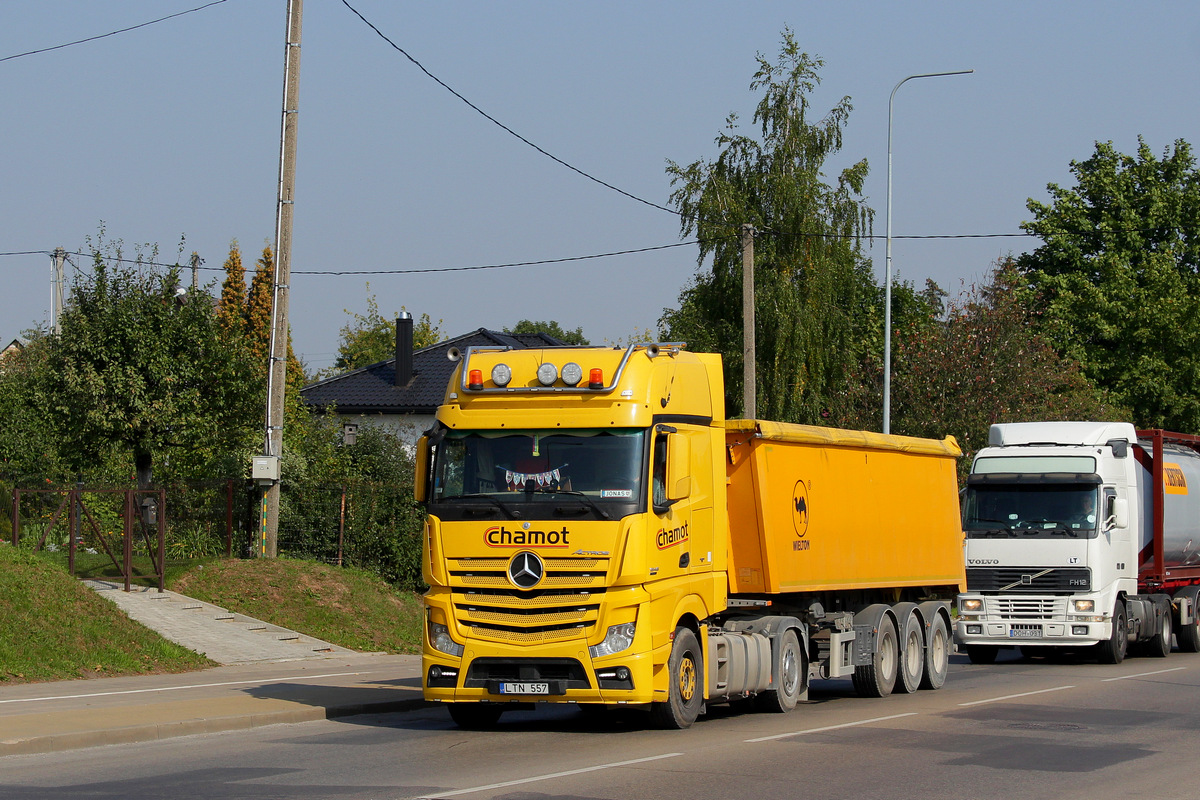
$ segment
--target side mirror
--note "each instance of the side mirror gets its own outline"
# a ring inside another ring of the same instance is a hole
[[[1113,497],[1110,503],[1110,512],[1105,522],[1105,529],[1118,528],[1123,529],[1128,527],[1129,522],[1128,517],[1128,500],[1123,498],[1117,498]]]
[[[669,502],[684,499],[690,495],[692,481],[689,443],[686,436],[679,434],[669,434],[667,442],[667,468],[666,495]]]
[[[427,479],[430,462],[430,446],[429,437],[423,435],[418,439],[416,447],[416,462],[414,478],[414,499],[421,504],[428,501],[427,495],[428,483]]]

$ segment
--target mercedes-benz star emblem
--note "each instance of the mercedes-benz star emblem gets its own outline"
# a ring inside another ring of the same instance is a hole
[[[530,589],[537,585],[544,576],[544,565],[539,556],[531,552],[523,552],[513,556],[508,569],[508,577],[513,584],[522,589]]]

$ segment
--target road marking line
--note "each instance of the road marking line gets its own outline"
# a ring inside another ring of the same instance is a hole
[[[1158,675],[1171,672],[1185,670],[1187,667],[1176,667],[1155,671],[1106,679],[1101,682],[1107,682]]]
[[[1030,696],[1045,693],[1058,691],[1075,688],[1073,685],[1066,685],[1052,688],[1017,694],[958,704],[960,707],[964,707],[990,703]]]
[[[611,768],[615,768],[669,758],[684,755],[680,753],[666,753],[666,754],[606,764],[515,780],[464,789],[433,793],[423,796],[424,800],[433,800],[433,798],[442,798],[491,790],[592,772]]]
[[[2,699],[0,704],[11,703],[88,698],[109,696],[190,689],[259,684],[293,680],[351,676],[362,674],[358,672],[347,672],[343,673],[331,673],[316,675],[301,675],[219,683],[201,684],[103,692],[82,694],[41,697]]]
[[[744,740],[745,743],[755,743],[807,734],[853,727],[918,715],[916,711],[888,716],[880,717],[837,725],[822,727]]]

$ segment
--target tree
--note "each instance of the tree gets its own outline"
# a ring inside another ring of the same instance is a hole
[[[365,315],[345,310],[353,319],[341,328],[338,355],[331,374],[337,374],[394,358],[396,341],[396,323],[394,318],[386,318],[381,315],[375,295],[370,292],[368,284],[367,301],[367,311]],[[413,327],[413,343],[415,350],[438,343],[446,338],[440,329],[441,320],[435,325],[428,314],[423,314]]]
[[[265,246],[257,262],[245,308],[245,328],[252,353],[265,378],[267,372],[273,321],[274,293],[274,273],[273,254],[269,246]],[[295,395],[306,384],[306,374],[303,366],[295,355],[292,345],[289,326],[286,356],[287,360],[286,379],[287,395]]]
[[[246,294],[245,271],[236,239],[231,242],[229,253],[224,264],[226,276],[222,284],[222,290],[217,312],[223,328],[228,331],[236,331],[241,334],[245,329],[246,307]]]
[[[699,160],[685,167],[669,161],[667,171],[675,188],[671,198],[681,214],[681,233],[700,239],[699,272],[680,296],[678,309],[666,309],[659,322],[668,339],[686,341],[695,349],[720,351],[724,360],[727,408],[731,417],[742,405],[742,341],[740,225],[750,223],[759,233],[755,241],[755,296],[758,405],[760,415],[784,421],[813,423],[828,419],[844,397],[848,377],[862,353],[862,325],[876,301],[875,285],[860,239],[869,233],[872,214],[861,193],[869,167],[864,159],[843,170],[832,187],[823,180],[826,160],[838,153],[852,106],[846,96],[814,123],[810,99],[824,62],[800,52],[791,30],[785,29],[778,59],[773,64],[760,55],[750,90],[763,92],[753,118],[762,138],[757,140],[738,132],[736,115],[730,115],[727,127],[715,140],[721,152],[714,161]]]
[[[1097,143],[1091,159],[1070,162],[1076,185],[1069,189],[1050,183],[1050,204],[1029,200],[1028,207],[1035,219],[1022,227],[1043,239],[1043,244],[1017,260],[1026,283],[1023,294],[1045,316],[1046,334],[1059,352],[1079,362],[1085,375],[1110,392],[1116,402],[1131,409],[1136,424],[1200,434],[1200,258],[1200,180],[1189,144],[1179,139],[1158,158],[1140,137],[1136,156],[1118,154],[1111,142]]]
[[[1116,406],[1087,379],[1076,362],[1061,356],[1041,333],[1037,314],[1024,305],[1018,288],[1023,280],[1012,259],[1006,257],[995,264],[989,283],[970,292],[963,300],[950,303],[943,316],[925,320],[913,314],[896,329],[893,383],[893,432],[936,439],[953,434],[968,454],[986,445],[990,424],[1033,420],[1124,419],[1129,412]]]
[[[45,364],[38,385],[41,407],[50,416],[63,442],[60,451],[77,471],[97,467],[115,447],[131,455],[140,488],[151,485],[153,460],[173,446],[195,451],[228,451],[245,445],[261,417],[262,388],[242,337],[223,332],[208,292],[181,288],[177,266],[163,274],[152,271],[139,257],[132,267],[122,262],[119,247],[109,257],[96,250],[91,275],[81,275],[72,286],[69,303],[62,316],[62,335],[48,337]]]
[[[569,345],[586,346],[591,344],[583,334],[582,326],[572,331],[564,330],[557,321],[533,321],[522,319],[510,328],[504,328],[503,332],[511,334],[532,334],[545,333]]]
[[[272,322],[273,292],[273,256],[269,247],[264,247],[263,253],[257,261],[246,302],[244,324],[252,354],[265,372],[269,349]]]

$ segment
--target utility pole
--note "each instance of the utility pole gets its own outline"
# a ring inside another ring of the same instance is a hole
[[[743,419],[756,419],[756,367],[755,334],[754,226],[745,222],[741,227],[741,237],[743,280],[743,322],[744,404]]]
[[[276,558],[280,496],[280,472],[289,334],[288,303],[298,120],[299,78],[302,8],[303,0],[288,0],[284,92],[281,126],[281,140],[273,289],[272,318],[268,366],[268,393],[264,442],[264,489],[260,556]],[[254,471],[256,478],[262,475],[256,463]]]
[[[56,247],[52,256],[52,315],[51,325],[54,335],[61,335],[61,319],[64,302],[64,274],[65,250],[61,247]]]

